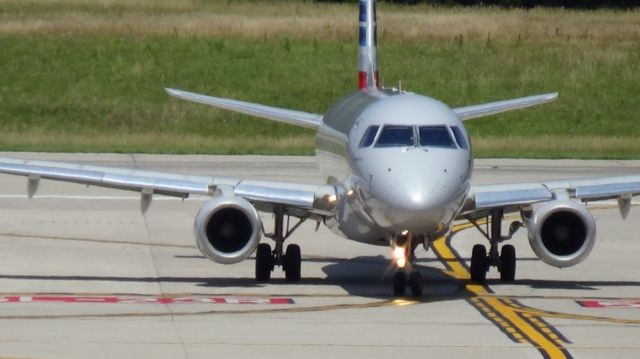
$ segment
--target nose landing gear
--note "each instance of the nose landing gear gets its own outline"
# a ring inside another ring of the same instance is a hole
[[[411,296],[416,297],[422,296],[423,290],[423,278],[421,273],[413,270],[415,259],[414,251],[417,246],[416,242],[412,240],[411,235],[407,233],[397,237],[392,243],[393,251],[393,261],[397,271],[394,276],[393,285],[394,296],[399,297],[405,296],[407,283],[411,291]]]
[[[407,278],[407,271],[400,269],[394,274],[394,284],[393,282],[394,296],[401,297],[405,296],[406,287],[408,282],[411,292],[411,296],[417,298],[422,296],[423,292],[423,278],[421,273],[417,271],[411,271]]]

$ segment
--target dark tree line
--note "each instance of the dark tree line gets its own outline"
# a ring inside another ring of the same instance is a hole
[[[640,6],[640,0],[386,0],[390,2],[403,3],[429,3],[445,5],[461,5],[470,6],[485,5],[505,7],[529,8],[538,7],[559,7],[573,9],[595,9],[604,8],[627,9]]]
[[[621,9],[628,9],[640,7],[640,0],[379,0],[385,2],[403,4],[429,4],[449,6],[494,6],[510,8],[521,8],[550,7],[574,9],[600,9],[604,8]],[[352,0],[315,0],[323,2],[347,2]]]

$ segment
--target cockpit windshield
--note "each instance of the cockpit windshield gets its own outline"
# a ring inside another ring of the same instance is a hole
[[[381,130],[379,125],[372,125],[366,129],[359,144],[360,148],[371,146],[375,142],[375,148],[392,147],[421,147],[428,148],[432,147],[469,150],[469,145],[465,135],[460,128],[456,126],[436,125],[423,126],[405,125],[384,125]]]
[[[469,147],[468,143],[465,137],[460,128],[456,126],[452,126],[451,128],[454,134],[454,135],[459,147],[463,149],[468,149]]]
[[[450,132],[446,126],[420,126],[419,129],[419,134],[420,146],[427,147],[435,147],[456,148],[456,146]]]
[[[375,138],[379,128],[379,126],[375,125],[368,127],[360,142],[359,146],[360,148],[365,147],[369,147],[373,142]]]
[[[410,146],[414,146],[414,126],[409,126],[387,125],[389,126],[384,126],[378,139],[375,147],[391,147]]]

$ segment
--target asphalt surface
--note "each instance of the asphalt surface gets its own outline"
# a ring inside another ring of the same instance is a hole
[[[267,284],[255,283],[253,258],[229,267],[208,261],[196,249],[193,237],[193,217],[206,198],[178,199],[156,197],[146,215],[141,214],[138,194],[42,180],[37,197],[27,199],[25,178],[0,175],[0,358],[205,358],[218,357],[305,358],[347,357],[354,358],[422,357],[455,358],[571,357],[582,358],[635,358],[640,356],[640,270],[638,233],[640,211],[635,207],[625,222],[614,205],[591,205],[598,224],[598,240],[590,257],[578,266],[560,270],[544,264],[534,256],[523,229],[512,241],[519,255],[515,283],[502,284],[495,269],[490,272],[487,286],[470,285],[466,266],[473,244],[484,241],[479,232],[460,223],[452,237],[418,253],[418,265],[426,280],[425,293],[421,300],[393,298],[388,248],[364,245],[339,238],[325,228],[305,222],[290,240],[301,245],[303,253],[302,281],[296,285],[286,282],[278,269]],[[311,183],[321,183],[317,167],[311,157],[102,155],[13,153],[0,155],[165,171]],[[640,162],[584,161],[476,160],[473,183],[485,184],[640,173]],[[273,216],[264,213],[263,220],[268,228]]]

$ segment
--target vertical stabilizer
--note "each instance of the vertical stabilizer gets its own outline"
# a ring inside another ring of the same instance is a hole
[[[379,78],[377,66],[377,58],[376,54],[377,40],[375,0],[360,0],[359,13],[359,60],[358,64],[359,74],[359,89],[365,89],[375,87],[379,87]]]

